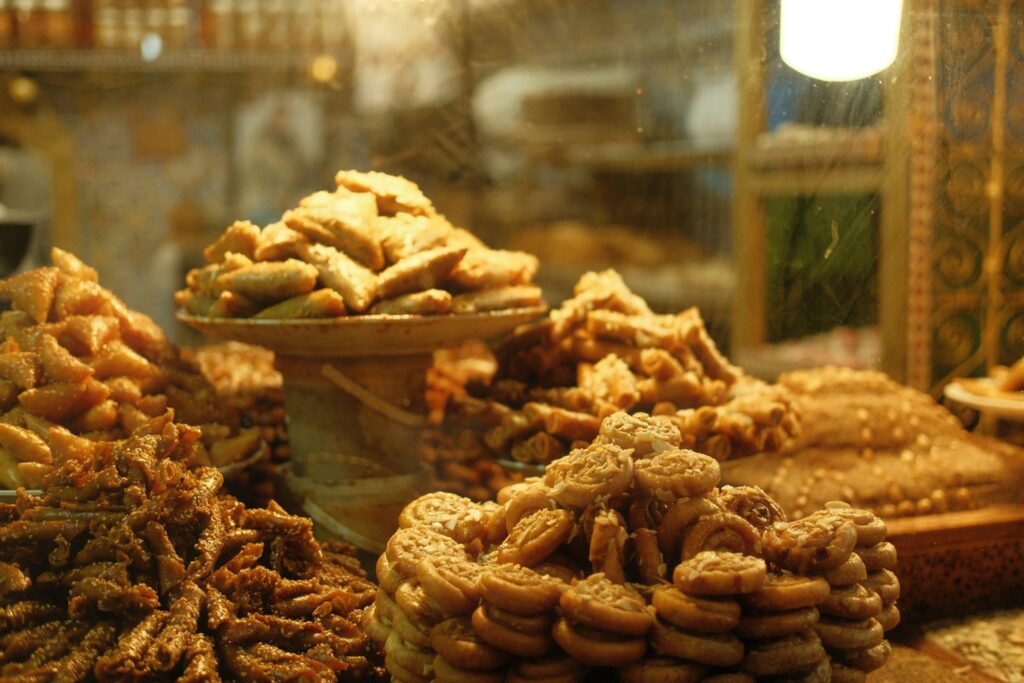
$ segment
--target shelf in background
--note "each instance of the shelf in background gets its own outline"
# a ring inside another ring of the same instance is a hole
[[[311,53],[240,51],[219,51],[203,49],[170,49],[151,60],[145,60],[138,51],[94,49],[61,50],[53,49],[14,49],[0,51],[0,69],[46,72],[68,72],[105,71],[160,73],[191,72],[227,73],[264,70],[279,71],[305,71],[317,55]]]
[[[829,169],[839,166],[877,166],[883,162],[883,132],[880,127],[862,128],[831,128],[788,124],[775,131],[761,133],[757,138],[756,145],[750,155],[750,164],[755,169],[761,170],[802,168]]]
[[[728,166],[732,160],[732,148],[723,147],[699,146],[687,141],[672,141],[644,142],[640,140],[595,143],[591,142],[571,143],[571,131],[543,131],[531,131],[530,135],[519,136],[519,142],[531,151],[531,156],[549,163],[584,168],[591,171],[647,173],[652,172],[682,170],[706,166],[721,167]]]

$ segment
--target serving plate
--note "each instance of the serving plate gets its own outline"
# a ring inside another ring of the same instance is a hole
[[[988,396],[973,392],[969,388],[959,381],[955,381],[946,385],[944,392],[946,398],[985,414],[999,418],[1014,421],[1024,421],[1024,395],[1019,398],[994,395]],[[991,378],[969,379],[969,381],[985,388],[991,388],[992,393],[998,391],[994,382]]]
[[[195,316],[179,310],[176,315],[178,320],[213,338],[238,341],[268,348],[281,355],[305,357],[357,357],[429,353],[438,348],[469,339],[489,339],[508,332],[517,325],[535,319],[546,312],[547,306],[537,306],[474,314],[454,314],[434,316],[365,315],[328,319],[277,320],[216,318]]]

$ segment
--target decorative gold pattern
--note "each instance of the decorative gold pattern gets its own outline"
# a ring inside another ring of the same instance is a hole
[[[934,148],[912,144],[911,177],[924,181],[928,153],[932,154],[933,209],[927,238],[931,277],[927,287],[915,289],[912,271],[909,291],[911,311],[923,308],[918,298],[926,293],[932,303],[925,302],[931,335],[927,359],[916,359],[911,348],[908,381],[937,391],[953,377],[980,373],[993,364],[1011,362],[1024,353],[1024,109],[1018,105],[1024,95],[1024,0],[938,0],[939,21],[924,21],[937,3],[919,0],[912,7],[915,60],[914,82],[935,79],[935,108],[929,113],[927,99],[915,90],[912,105],[914,120],[921,129],[929,117],[936,133]],[[911,263],[926,230],[918,215],[922,202],[911,200]],[[919,40],[928,29],[934,42],[933,73],[922,73],[929,59],[920,53],[932,46]],[[908,341],[912,348],[915,336],[911,327]]]

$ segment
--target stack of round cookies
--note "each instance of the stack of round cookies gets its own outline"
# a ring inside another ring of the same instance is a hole
[[[895,551],[885,540],[886,526],[872,514],[838,502],[797,522],[787,522],[781,508],[757,487],[718,488],[720,469],[714,458],[682,448],[680,432],[664,418],[616,413],[603,420],[598,439],[549,465],[544,476],[502,489],[496,503],[478,504],[450,493],[431,493],[408,505],[377,566],[380,588],[375,605],[365,612],[364,627],[385,651],[387,669],[399,681],[531,681],[548,683],[617,678],[632,683],[708,681],[859,681],[889,655],[883,632],[898,623]]]

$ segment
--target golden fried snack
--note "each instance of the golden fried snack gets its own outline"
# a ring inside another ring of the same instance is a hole
[[[493,670],[499,668],[508,662],[510,656],[480,638],[474,630],[471,621],[465,618],[452,618],[440,623],[432,629],[430,637],[431,645],[441,658],[459,668],[471,670]]]
[[[690,450],[681,449],[658,452],[649,458],[637,460],[635,466],[637,484],[640,489],[663,500],[667,495],[676,498],[687,498],[700,496],[713,488],[719,481],[721,470],[717,461],[705,455]]]
[[[524,440],[513,445],[510,451],[511,457],[515,460],[526,463],[545,464],[564,456],[566,452],[566,446],[562,441],[545,431],[536,433]]]
[[[882,642],[884,634],[881,624],[875,619],[871,618],[860,621],[842,620],[822,617],[813,628],[826,647],[846,650],[859,649],[868,649],[876,646]]]
[[[595,573],[601,573],[614,583],[624,583],[626,579],[625,570],[625,549],[629,534],[622,516],[617,510],[604,510],[598,512],[593,520],[588,551],[588,558]]]
[[[744,644],[733,636],[726,634],[693,633],[679,629],[656,620],[652,631],[651,644],[654,650],[660,654],[714,666],[729,667],[740,663],[744,655]]]
[[[845,562],[856,545],[857,533],[853,523],[836,514],[822,510],[796,521],[775,523],[766,530],[763,537],[766,557],[780,566],[803,573],[812,569],[828,569],[837,567]]]
[[[766,493],[757,486],[721,486],[715,498],[715,502],[725,510],[738,515],[762,532],[776,522],[783,522],[787,521],[784,510]]]
[[[460,314],[480,313],[510,309],[538,306],[543,303],[542,292],[540,288],[532,285],[513,285],[509,286],[481,290],[457,295],[452,298],[452,312]]]
[[[384,299],[392,298],[402,294],[436,288],[465,254],[465,249],[439,247],[417,253],[387,268],[379,274],[378,285],[378,296]]]
[[[673,574],[674,583],[683,592],[694,595],[709,596],[736,595],[755,592],[763,586],[766,575],[766,566],[763,560],[757,557],[727,552],[711,552],[703,551],[677,565]]]
[[[861,559],[869,572],[877,572],[883,570],[890,570],[895,569],[897,562],[897,552],[895,546],[888,542],[883,541],[873,546],[865,548],[864,547],[856,548],[855,552]]]
[[[312,240],[337,248],[374,271],[384,267],[384,256],[379,237],[374,224],[377,217],[376,203],[372,195],[361,193],[341,192],[329,193],[321,191],[301,199],[299,208],[285,212],[282,221],[290,228]]]
[[[777,676],[798,673],[812,669],[825,655],[822,642],[812,629],[807,629],[800,634],[783,638],[752,643],[744,656],[741,667],[744,671],[756,676]]]
[[[900,594],[900,584],[896,575],[891,571],[887,569],[871,572],[863,582],[863,585],[878,594],[884,604],[888,605],[897,600]]]
[[[499,670],[492,672],[477,670],[462,669],[451,664],[439,655],[434,658],[433,667],[434,680],[438,683],[505,683],[505,671]]]
[[[317,277],[317,269],[307,263],[294,259],[290,259],[280,262],[256,262],[217,276],[215,284],[218,288],[238,294],[257,302],[274,302],[307,293],[314,289]]]
[[[595,400],[607,402],[616,409],[629,410],[639,402],[641,397],[637,384],[637,379],[626,362],[613,353],[594,364],[580,363],[577,367],[577,383],[581,389],[593,396]]]
[[[830,512],[854,524],[857,532],[857,546],[870,547],[883,542],[887,533],[886,523],[879,517],[869,511],[856,508],[849,504],[842,501],[831,501],[824,504],[824,508]]]
[[[466,560],[441,557],[434,557],[421,560],[416,569],[416,577],[428,599],[446,614],[458,615],[470,613],[478,602],[481,594],[479,583],[480,576],[485,570],[479,565]]]
[[[220,235],[216,241],[203,249],[203,255],[207,263],[216,263],[222,261],[227,253],[231,252],[243,255],[251,259],[254,258],[260,236],[260,228],[248,221],[236,221]]]
[[[523,412],[531,425],[540,423],[549,434],[571,441],[588,441],[594,438],[598,431],[600,422],[595,416],[585,413],[568,410],[558,407],[535,402],[528,402],[523,407]]]
[[[27,390],[35,387],[40,378],[42,369],[40,359],[37,353],[13,350],[0,354],[0,377],[11,383],[18,389]]]
[[[393,298],[380,301],[370,308],[369,313],[377,315],[440,315],[448,313],[451,308],[452,296],[449,292],[438,289],[426,289],[426,290],[398,296]]]
[[[882,601],[878,594],[859,584],[839,588],[833,588],[828,598],[817,606],[821,614],[837,618],[859,621],[876,617],[882,610]]]
[[[282,222],[277,222],[268,225],[260,232],[252,258],[256,261],[279,261],[298,256],[297,245],[308,242],[307,238],[300,233],[293,230]]]
[[[26,312],[37,323],[43,323],[47,320],[51,306],[54,302],[60,274],[59,270],[55,266],[28,271],[6,279],[0,282],[0,299],[10,300],[14,308]]]
[[[336,184],[353,192],[370,192],[376,197],[379,214],[387,216],[393,216],[400,212],[416,215],[430,215],[434,213],[434,209],[430,201],[423,194],[419,187],[413,182],[401,177],[373,171],[363,172],[350,170],[338,172],[335,177]]]
[[[701,598],[685,594],[674,586],[658,586],[651,595],[651,602],[655,609],[659,618],[679,628],[702,633],[725,633],[733,630],[740,621],[740,605],[733,600]]]
[[[529,567],[542,561],[570,539],[574,525],[574,516],[570,511],[562,509],[544,509],[532,513],[519,520],[511,530],[508,536],[497,549],[498,562],[516,564]]]
[[[304,261],[314,266],[321,282],[341,295],[347,308],[353,312],[360,313],[366,310],[377,297],[377,278],[375,274],[343,253],[329,246],[318,244],[298,244],[297,252]]]
[[[874,618],[881,626],[883,631],[887,632],[895,628],[899,625],[901,618],[897,605],[893,603],[885,606]]]
[[[380,217],[377,221],[377,226],[381,239],[386,262],[390,264],[394,264],[415,254],[433,248],[445,246],[463,246],[450,243],[449,239],[453,231],[453,226],[442,216],[436,214],[428,216],[416,216],[406,213],[399,213],[392,217]]]
[[[389,539],[386,550],[387,557],[396,571],[407,577],[415,576],[416,565],[422,560],[441,555],[448,555],[462,559],[470,559],[463,545],[443,534],[426,528],[413,527],[406,529],[400,529]]]
[[[892,648],[888,641],[884,640],[872,648],[852,650],[833,650],[829,651],[830,656],[841,664],[866,672],[870,672],[881,668],[891,653]]]
[[[485,515],[481,506],[463,497],[448,492],[434,492],[420,497],[405,506],[399,516],[399,528],[405,528],[423,525],[465,544],[483,536],[486,526]]]
[[[342,297],[332,289],[320,289],[309,293],[296,296],[267,307],[252,316],[257,319],[296,319],[343,317],[347,312]]]
[[[486,601],[514,614],[533,615],[548,612],[558,604],[563,590],[568,586],[559,579],[544,575],[525,567],[514,565],[500,564],[488,568],[478,579],[482,598]]]
[[[758,640],[779,638],[800,634],[818,622],[819,618],[819,611],[813,607],[805,607],[786,611],[771,611],[767,612],[745,611],[739,619],[739,623],[734,630],[735,634],[741,638]]]
[[[743,596],[742,601],[745,606],[763,610],[782,611],[815,606],[826,600],[830,592],[829,584],[823,579],[799,576],[788,573],[769,573],[760,591]]]
[[[635,563],[639,577],[644,584],[656,584],[665,581],[668,569],[658,545],[657,532],[649,528],[641,527],[634,530],[634,550],[636,557]]]
[[[448,277],[451,283],[464,290],[473,290],[490,289],[512,285],[520,285],[529,283],[538,270],[539,263],[536,257],[525,252],[472,248],[467,250],[464,256],[453,269]]]
[[[733,553],[758,554],[761,549],[761,536],[753,526],[738,516],[730,513],[717,512],[700,518],[686,534],[682,546],[681,559],[686,560],[694,557],[704,551],[729,551]]]
[[[547,615],[525,618],[505,611],[493,605],[482,605],[473,612],[471,620],[473,627],[481,639],[499,649],[516,656],[526,658],[541,657],[552,652],[554,644],[549,634],[552,618]]]
[[[653,618],[643,598],[634,590],[623,584],[618,584],[611,581],[601,573],[597,573],[575,583],[562,593],[559,603],[566,616],[574,623],[626,636],[643,636],[653,625]]]
[[[663,555],[667,557],[675,554],[685,538],[689,535],[688,531],[703,517],[718,514],[721,510],[707,498],[684,498],[675,501],[665,513],[658,528],[658,543]]]
[[[650,416],[645,413],[636,413],[616,412],[601,421],[599,432],[601,439],[623,448],[632,448],[637,458],[644,458],[661,451],[677,449],[681,446],[682,438],[678,428],[668,420]]]
[[[59,269],[62,273],[71,277],[94,282],[98,282],[98,272],[93,268],[83,262],[73,254],[57,247],[52,247],[50,251],[51,260],[54,266]]]
[[[617,670],[618,679],[624,683],[696,683],[700,681],[707,680],[704,675],[707,669],[703,666],[670,658],[658,657],[648,657],[635,664]]]
[[[626,491],[632,483],[634,464],[630,453],[610,444],[595,443],[580,451],[575,451],[569,455],[553,462],[546,468],[544,482],[551,490],[550,496],[561,504],[576,509],[583,509],[597,500],[613,498]]]
[[[574,658],[586,664],[597,666],[627,666],[643,658],[647,648],[647,641],[642,638],[629,638],[599,630],[572,624],[565,618],[561,618],[555,624],[552,631],[553,638],[558,645]]]
[[[834,587],[838,586],[842,587],[849,586],[865,581],[868,575],[865,565],[858,555],[852,553],[849,558],[842,564],[836,568],[825,570],[822,575],[830,585]]]
[[[47,464],[52,464],[53,458],[50,449],[46,442],[36,434],[30,430],[13,425],[0,423],[0,446],[7,452],[22,462],[33,462]]]

